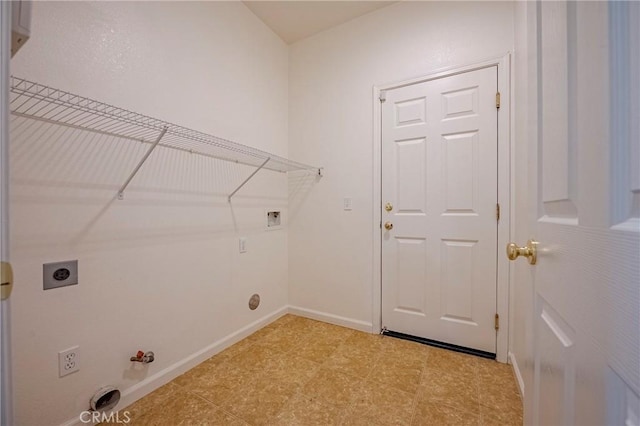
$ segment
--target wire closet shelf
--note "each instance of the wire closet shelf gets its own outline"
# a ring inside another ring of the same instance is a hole
[[[127,110],[11,75],[11,85],[10,108],[13,115],[65,126],[78,129],[150,144],[149,149],[119,191],[118,196],[122,198],[124,190],[154,149],[159,146],[256,167],[258,168],[230,195],[229,199],[262,168],[279,172],[286,172],[306,170],[322,175],[321,168],[297,162],[254,148]]]

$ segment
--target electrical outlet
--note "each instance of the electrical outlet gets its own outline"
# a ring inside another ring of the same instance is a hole
[[[74,346],[58,353],[59,369],[59,377],[62,377],[77,371],[79,371],[79,346]]]
[[[77,285],[78,283],[78,260],[71,260],[73,261],[68,261],[43,264],[43,289],[48,290],[66,286]]]
[[[240,237],[239,240],[239,252],[241,253],[245,253],[247,252],[247,248],[246,245],[247,241],[246,237]]]

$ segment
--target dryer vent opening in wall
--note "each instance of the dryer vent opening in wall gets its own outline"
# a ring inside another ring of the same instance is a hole
[[[267,229],[271,229],[278,228],[281,226],[281,212],[279,211],[267,211]]]
[[[260,296],[257,294],[253,294],[250,298],[249,302],[248,304],[250,309],[253,310],[257,309],[260,303]]]

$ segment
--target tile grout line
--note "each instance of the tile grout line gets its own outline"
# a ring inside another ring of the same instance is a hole
[[[372,367],[366,376],[361,380],[360,385],[364,384],[372,374],[376,371],[376,367],[378,362],[381,357],[380,351],[382,350],[378,346],[378,353],[375,358],[375,360]],[[347,418],[349,413],[351,412],[354,407],[355,402],[352,397],[352,400],[348,406],[343,412],[342,422],[339,424],[343,425]],[[363,388],[363,386],[360,387]]]
[[[431,350],[428,348],[427,355],[424,361],[423,366],[424,368],[421,374],[419,385],[417,391],[415,392],[410,423],[410,425],[413,425],[417,411],[418,402],[421,395],[420,395],[424,390],[421,385],[422,385],[426,375],[428,366],[427,365]]]
[[[350,403],[341,410],[340,417],[338,421],[338,425],[344,425],[345,420],[348,415],[353,404],[350,400]],[[339,344],[330,356],[326,357],[323,363],[319,366],[318,371],[320,371],[323,367],[327,366],[331,356],[342,347],[346,344],[346,341],[350,338],[348,337]],[[361,384],[362,380],[361,382],[358,384]],[[354,335],[356,334],[351,334]]]
[[[221,411],[235,419],[239,420],[244,423],[249,425],[250,423],[244,419],[230,412],[222,407],[222,405],[217,404],[207,399],[203,396],[197,393],[198,392],[193,392],[188,389],[186,389],[188,393],[197,397],[205,401],[209,404],[221,410]],[[231,361],[237,357],[245,352],[249,351],[255,344],[257,340],[248,340],[248,344],[246,348],[242,349],[239,353],[235,354],[228,358],[222,361],[219,365],[223,367]],[[228,395],[223,401],[223,403],[230,399],[232,395]],[[217,354],[211,357],[204,361],[205,362],[210,359],[220,354],[225,351],[222,351]],[[273,331],[272,329],[267,335],[271,334]],[[252,335],[248,335],[245,339],[249,338]],[[234,346],[232,345],[226,349],[229,349]],[[257,331],[258,332],[264,329],[264,328]],[[236,343],[236,344],[241,342],[242,340]],[[183,386],[182,389],[187,388]]]
[[[476,372],[475,370],[476,384],[477,407],[478,413],[478,425],[481,426],[485,423],[484,422],[481,404],[481,398],[480,377],[479,364],[477,360],[476,361]]]
[[[276,418],[282,413],[283,413],[289,403],[297,397],[303,398],[305,396],[302,391],[305,384],[312,380],[316,373],[321,367],[321,363],[317,363],[319,364],[316,368],[316,370],[304,383],[300,385],[296,391],[283,405],[279,411],[272,417]],[[301,357],[309,361],[314,362],[313,360],[308,360],[307,358]],[[297,344],[300,345],[300,343]]]
[[[204,401],[208,404],[223,412],[224,413],[229,416],[236,420],[238,420],[246,424],[250,424],[248,422],[241,418],[233,414],[226,410],[222,407],[212,402],[197,394],[190,394]]]

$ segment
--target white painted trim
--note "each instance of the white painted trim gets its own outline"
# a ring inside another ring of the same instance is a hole
[[[524,401],[525,392],[525,387],[521,372],[518,366],[515,355],[511,352],[509,352],[509,362],[513,369],[515,377],[517,382],[521,397],[522,397]]]
[[[10,53],[12,18],[11,10],[12,2],[0,1],[0,8],[0,260],[10,262],[9,243],[10,234],[9,219],[9,103]],[[11,299],[0,302],[0,425],[10,425],[14,423],[13,400],[13,388],[11,352]]]
[[[497,335],[496,359],[506,364],[508,358],[509,332],[509,263],[506,257],[501,255],[500,247],[505,247],[510,238],[511,226],[511,153],[513,149],[513,140],[511,136],[511,54],[507,53],[503,57],[461,67],[451,67],[439,70],[424,77],[398,82],[373,86],[373,207],[372,290],[373,299],[372,318],[372,327],[376,332],[381,329],[381,245],[382,241],[380,226],[382,215],[381,208],[381,138],[381,105],[379,98],[381,91],[393,89],[445,77],[494,66],[498,67],[498,89],[501,93],[501,107],[498,112],[498,139],[499,143],[498,162],[498,201],[501,206],[501,219],[498,225],[498,273],[496,310],[501,319],[501,328]]]
[[[640,157],[640,150],[637,146],[637,139],[640,135],[637,118],[640,113],[640,106],[637,101],[640,96],[639,84],[633,84],[640,69],[638,54],[640,50],[640,6],[633,7],[632,2],[611,2],[609,6],[609,55],[610,59],[609,76],[611,95],[609,113],[612,118],[610,129],[611,150],[610,167],[611,172],[610,191],[612,195],[612,209],[610,219],[611,229],[629,232],[640,232],[640,218],[631,216],[634,202],[634,194],[640,184],[634,179],[633,162],[628,162],[628,157],[635,158]]]
[[[143,397],[204,361],[236,343],[286,314],[289,310],[289,306],[285,306],[273,312],[236,331],[185,358],[167,367],[153,375],[129,388],[122,392],[122,396],[120,402],[114,411],[122,410]],[[80,419],[81,412],[75,417],[61,424],[61,426],[78,426],[85,425]]]
[[[382,108],[380,100],[381,88],[374,85],[373,90],[373,196],[373,204],[372,208],[373,216],[373,221],[372,274],[372,323],[374,331],[379,332],[382,328],[382,296],[381,255],[382,236],[381,232],[382,210],[381,189],[382,191],[381,162],[382,137],[381,130],[381,118]]]
[[[288,313],[307,318],[321,321],[369,333],[378,333],[373,328],[372,324],[364,321],[344,317],[328,313],[313,310],[294,306],[289,306]]]
[[[514,58],[509,54],[510,64],[510,91],[509,95],[510,105],[514,105],[510,109],[511,118],[509,122],[514,124],[510,126],[509,163],[509,176],[508,180],[510,185],[509,198],[509,217],[508,232],[509,242],[515,238],[517,221],[515,217],[516,205],[516,196],[515,192],[516,184],[516,174],[511,172],[511,167],[516,164],[516,154],[515,143],[516,137],[515,114],[516,105],[515,98],[516,74],[511,72],[514,67]],[[512,266],[512,262],[507,262],[508,296],[508,307],[515,307],[515,297],[517,292],[511,288],[516,284],[515,278],[516,268]],[[507,344],[507,350],[510,354],[514,340],[513,335],[516,329],[515,324],[515,317],[509,310],[509,314],[506,320],[508,329]],[[497,247],[499,251],[498,256],[500,256],[500,246]]]
[[[504,247],[511,241],[512,203],[512,184],[511,169],[512,159],[511,152],[515,151],[513,144],[512,132],[511,83],[511,55],[508,53],[498,61],[498,89],[501,94],[501,106],[498,112],[498,202],[501,207],[501,217],[498,223],[497,258],[497,303],[496,310],[500,317],[500,329],[497,333],[496,359],[501,362],[506,363],[508,358],[509,342],[510,310],[510,263],[504,251]]]
[[[503,57],[491,59],[468,65],[447,67],[439,69],[425,76],[399,82],[387,83],[374,86],[374,91],[376,90],[381,91],[394,89],[441,78],[446,77],[486,68],[493,66],[499,66],[509,59],[511,53],[507,52]]]

